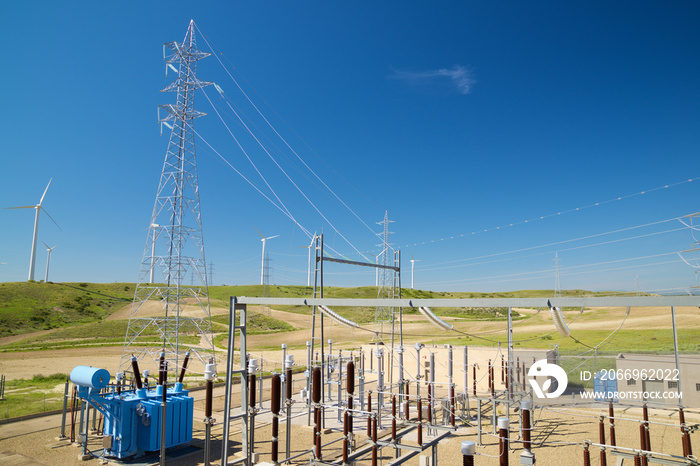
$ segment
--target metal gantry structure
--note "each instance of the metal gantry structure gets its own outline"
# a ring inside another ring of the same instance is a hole
[[[387,267],[392,265],[396,265],[396,251],[393,251],[389,242],[389,236],[392,232],[389,231],[389,224],[394,222],[389,220],[387,210],[385,214],[383,221],[377,223],[383,226],[383,231],[378,234],[382,239],[382,243],[378,245],[382,248],[378,258],[378,264],[384,268],[378,268],[378,294],[377,299],[392,299],[396,297],[396,273]],[[378,306],[375,310],[375,331],[379,337],[385,333],[385,326],[390,326],[392,337],[394,332],[394,308],[390,307]]]
[[[306,389],[302,389],[302,399],[311,400],[296,410],[300,414],[307,407],[314,408],[314,437],[307,450],[301,445],[294,445],[300,451],[290,456],[292,372],[283,351],[288,387],[286,396],[279,390],[279,373],[271,378],[270,411],[273,415],[271,464],[284,464],[301,457],[310,456],[310,465],[367,464],[371,455],[371,465],[377,465],[380,451],[391,450],[381,456],[392,466],[404,464],[417,454],[432,454],[431,464],[437,464],[439,444],[465,422],[476,430],[476,441],[466,453],[462,441],[462,454],[473,456],[477,445],[484,446],[483,434],[498,436],[501,464],[507,464],[512,452],[508,446],[508,437],[519,432],[509,423],[512,417],[520,417],[520,436],[514,440],[524,442],[519,464],[535,464],[535,452],[531,447],[546,445],[531,443],[532,433],[538,426],[531,423],[533,411],[560,407],[534,398],[533,391],[527,387],[526,378],[535,377],[525,370],[525,362],[514,361],[512,308],[534,308],[546,304],[556,307],[670,307],[678,380],[678,394],[684,374],[679,369],[675,306],[700,306],[700,296],[597,297],[560,297],[544,298],[410,299],[352,299],[315,296],[311,298],[269,298],[231,297],[229,343],[228,347],[222,464],[255,464],[255,419],[262,414],[249,394],[256,390],[256,367],[252,360],[246,365],[246,306],[295,306],[315,308],[344,307],[349,308],[390,306],[395,308],[464,307],[508,307],[508,363],[501,359],[501,382],[496,389],[496,360],[489,357],[487,368],[482,354],[473,360],[473,399],[477,407],[470,406],[468,373],[470,366],[467,345],[463,355],[464,395],[457,398],[453,369],[460,366],[454,362],[452,345],[445,345],[445,351],[416,344],[417,375],[424,375],[406,383],[415,386],[410,395],[402,381],[404,368],[403,347],[397,349],[398,378],[383,379],[384,360],[394,360],[393,352],[378,351],[370,344],[369,372],[365,366],[366,349],[348,356],[341,349],[326,365],[336,367],[337,395],[330,394],[331,380],[323,377],[324,361],[314,360],[307,341]],[[615,416],[610,399],[608,416],[599,416],[601,429],[606,418],[610,421],[611,439],[608,443],[602,435],[599,444],[584,439],[584,464],[590,464],[588,447],[600,447],[603,465],[605,453],[624,458],[645,458],[649,463],[670,464],[698,464],[690,447],[690,431],[694,428],[683,419],[683,407],[678,396],[679,405],[655,402],[655,408],[678,412],[683,439],[683,458],[651,450],[647,426],[651,424],[674,425],[649,419],[646,400],[625,405],[643,408],[644,420]],[[641,449],[616,445],[614,438],[614,423],[628,421],[640,424]],[[287,404],[287,457],[279,457],[279,422],[281,403]],[[340,432],[341,417],[343,437],[326,438],[325,410],[338,411],[337,421],[331,429]],[[354,443],[355,432],[364,430],[360,421],[353,427],[353,418],[367,421],[367,445]],[[234,408],[233,374],[241,376],[240,409]],[[480,360],[482,372],[488,368],[488,387],[477,388],[477,382],[483,384],[475,371]],[[234,444],[232,423],[241,420],[239,448]],[[354,265],[375,266],[348,260],[327,258],[317,261],[319,269],[324,260]],[[341,441],[343,445],[339,455],[337,447],[322,456],[322,449]],[[382,419],[391,422],[391,430],[378,435]],[[359,405],[354,403],[356,374],[359,378]],[[322,257],[323,239],[317,240],[317,258]],[[229,462],[233,448],[240,449],[241,456]],[[447,383],[436,378],[437,370],[447,374]],[[381,396],[391,399],[391,410],[386,410]],[[235,330],[240,331],[240,348],[234,345]],[[416,432],[416,441],[405,437],[409,432]],[[427,398],[420,393],[421,384],[428,390]],[[425,348],[429,355],[421,358],[420,348]],[[364,374],[376,374],[371,380],[365,380]],[[369,387],[366,405],[362,394]],[[500,348],[488,347],[492,352],[500,353]],[[428,356],[430,362],[424,366],[420,363]],[[240,360],[239,369],[234,368],[236,357]],[[437,354],[442,354],[443,362],[436,361]],[[424,441],[424,428],[430,437]],[[330,387],[326,395],[323,388],[326,384]],[[345,379],[347,390],[341,390]],[[476,419],[470,414],[476,408]],[[375,370],[371,365],[376,356]],[[329,340],[328,355],[332,352]],[[549,362],[551,355],[544,355]]]
[[[165,69],[177,72],[177,78],[160,92],[177,92],[176,103],[159,106],[168,113],[159,122],[171,130],[142,260],[120,364],[121,369],[127,371],[132,353],[140,359],[151,356],[154,360],[163,352],[170,370],[177,370],[187,349],[180,342],[180,335],[187,332],[200,336],[203,344],[191,352],[204,364],[214,352],[209,303],[207,274],[205,257],[196,162],[193,120],[205,114],[194,109],[194,95],[196,90],[210,84],[196,78],[197,61],[211,54],[197,50],[194,24],[192,20],[182,43],[175,41],[164,44]],[[154,330],[163,345],[156,348],[138,344],[139,337]],[[154,318],[147,310],[146,302],[154,299],[160,300],[162,312]],[[185,285],[185,278],[189,272],[194,274],[194,285]],[[189,317],[186,306],[196,310]]]

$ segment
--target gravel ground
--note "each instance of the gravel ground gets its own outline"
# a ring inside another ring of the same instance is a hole
[[[568,465],[583,464],[583,442],[587,439],[598,442],[598,415],[607,413],[607,407],[601,406],[597,409],[564,408],[538,409],[533,414],[536,423],[532,433],[533,451],[539,465]],[[22,421],[22,429],[19,424],[2,426],[0,433],[0,451],[24,455],[28,462],[16,464],[70,465],[99,464],[103,461],[94,457],[86,462],[78,459],[80,448],[65,441],[56,440],[61,430],[57,427],[46,428],[46,420]],[[652,450],[680,456],[682,450],[677,415],[671,412],[651,410],[652,414],[650,431]],[[199,420],[203,418],[201,392],[195,392],[194,439],[191,447],[182,451],[168,453],[167,465],[187,466],[204,464],[203,453],[204,425]],[[294,406],[294,418],[291,431],[291,455],[303,454],[291,464],[309,464],[310,455],[306,451],[312,448],[313,428],[306,426],[307,414],[300,402]],[[462,463],[461,442],[467,440],[477,442],[476,427],[462,426],[438,444],[438,465],[457,465]],[[636,408],[625,410],[616,407],[616,417],[628,419],[616,421],[617,446],[638,448],[640,411]],[[263,414],[256,417],[255,450],[260,453],[260,461],[270,461],[271,415],[263,409]],[[492,434],[490,425],[484,424],[481,446],[477,446],[475,464],[498,465],[498,437]],[[509,464],[520,464],[519,457],[523,450],[519,438],[518,414],[511,414]],[[219,411],[214,416],[218,422],[212,429],[212,464],[220,464],[223,413]],[[332,430],[322,436],[324,444],[342,437],[338,422],[334,422],[335,412],[328,411],[326,427]],[[357,419],[355,423],[356,449],[367,445],[366,421]],[[237,457],[240,446],[240,424],[233,423],[230,459]],[[323,460],[330,460],[341,455],[341,441],[323,449]],[[286,449],[286,422],[280,422],[280,457],[284,456]],[[395,449],[388,447],[381,451],[382,463],[386,464],[395,458]],[[89,449],[100,452],[101,437],[93,434],[90,438]],[[402,444],[416,445],[415,430],[403,437]],[[591,447],[591,464],[598,465],[600,448]],[[144,459],[129,464],[158,464],[158,456]],[[32,430],[31,422],[37,423],[38,432],[23,433],[19,430]],[[434,438],[425,429],[423,436],[425,444]],[[355,464],[369,465],[371,459],[367,456]],[[419,465],[419,455],[404,464]],[[9,464],[9,456],[0,456],[0,463]],[[608,464],[614,464],[615,457],[608,453]],[[390,426],[390,420],[384,419],[384,428]],[[431,454],[429,449],[419,454],[426,456]],[[15,437],[10,434],[14,429],[19,433]],[[606,439],[610,433],[606,421]],[[214,408],[221,408],[220,398]]]

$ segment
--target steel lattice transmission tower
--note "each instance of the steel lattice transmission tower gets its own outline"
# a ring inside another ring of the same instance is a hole
[[[559,262],[558,252],[556,252],[554,261],[555,263],[555,284],[554,293],[555,297],[560,297],[562,296],[561,287],[560,277]]]
[[[161,175],[132,307],[120,365],[121,370],[126,371],[132,354],[139,359],[157,359],[163,351],[170,371],[178,371],[186,351],[192,350],[192,357],[206,363],[214,352],[209,303],[207,274],[205,258],[195,153],[195,137],[192,120],[205,114],[194,109],[193,105],[195,90],[212,83],[197,80],[196,73],[197,61],[211,54],[199,51],[196,46],[195,25],[191,20],[183,42],[171,42],[164,44],[164,57],[166,69],[177,70],[177,78],[160,92],[177,92],[176,103],[159,106],[168,113],[159,122],[171,129],[170,137]],[[190,349],[180,344],[180,335],[186,333],[198,335],[202,343]],[[162,343],[160,347],[147,347],[137,341],[140,336],[151,335],[155,332]],[[153,317],[152,306],[147,304],[159,299],[161,310],[157,317]],[[188,271],[195,276],[190,285],[184,285]]]
[[[389,241],[389,235],[393,233],[389,231],[389,224],[394,222],[388,219],[388,212],[385,211],[384,221],[376,223],[383,226],[383,231],[377,234],[382,238],[382,243],[378,245],[382,248],[378,258],[379,265],[388,266],[393,265],[394,257],[393,250]],[[395,272],[387,268],[378,269],[379,276],[378,283],[378,299],[393,299],[395,294]],[[393,335],[394,311],[394,307],[377,307],[375,310],[375,331],[381,337],[385,329],[385,325],[390,326]]]

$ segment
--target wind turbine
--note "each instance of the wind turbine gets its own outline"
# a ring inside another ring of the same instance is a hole
[[[312,249],[313,249],[315,245],[314,244],[316,240],[316,234],[315,232],[313,236],[309,245],[310,246],[302,247],[298,247],[301,248],[308,249],[308,256],[307,279],[307,287],[311,286],[311,262],[312,264],[311,255]]]
[[[58,246],[50,247],[43,241],[42,242],[45,246],[46,247],[47,255],[46,269],[44,282],[47,283],[48,281],[49,266],[51,254],[52,250],[56,248]]]
[[[419,262],[419,260],[415,260],[412,255],[412,252],[411,255],[411,261],[410,259],[411,265],[411,289],[414,289],[414,264],[415,262]]]
[[[51,178],[38,204],[31,206],[10,207],[5,209],[16,209],[35,208],[35,219],[33,233],[32,247],[30,259],[30,265],[28,277],[28,280],[34,280],[37,240],[39,219],[41,209],[54,223],[62,231],[60,227],[42,206],[43,201],[52,180]]]
[[[256,229],[257,233],[258,232],[262,239],[261,238],[262,246],[262,251],[261,274],[261,285],[264,285],[264,280],[265,260],[265,253],[266,241],[280,236],[276,235],[271,237],[264,237],[260,231]]]

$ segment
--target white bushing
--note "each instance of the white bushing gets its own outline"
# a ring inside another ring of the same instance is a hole
[[[425,346],[421,343],[416,343],[414,346],[417,351],[418,351],[424,347]]]
[[[148,369],[144,370],[142,375],[146,378],[149,377],[150,373],[150,371],[151,370]]]
[[[375,352],[375,356],[378,357],[382,357],[383,355],[383,348],[376,348]]]
[[[248,372],[250,373],[257,372],[258,368],[257,363],[257,359],[250,359],[249,361],[248,368]]]
[[[475,442],[471,441],[462,441],[461,444],[461,451],[462,455],[474,456],[475,452],[475,448],[476,446]]]
[[[216,364],[206,364],[205,367],[204,376],[205,380],[210,381],[214,380],[216,376]]]
[[[294,363],[294,356],[290,354],[288,354],[287,356],[286,354],[285,367],[285,368],[289,369],[293,367]]]
[[[124,378],[123,373],[119,372],[117,374],[116,372],[115,379],[118,381],[122,381]]]
[[[399,345],[396,350],[397,354],[399,354],[403,353],[403,350],[404,352],[403,346]]]
[[[497,423],[499,431],[501,429],[508,430],[509,428],[509,418],[507,417],[499,417]]]
[[[520,407],[521,410],[530,410],[532,406],[532,402],[529,400],[521,400]]]
[[[281,349],[287,349],[287,344],[281,344]]]

